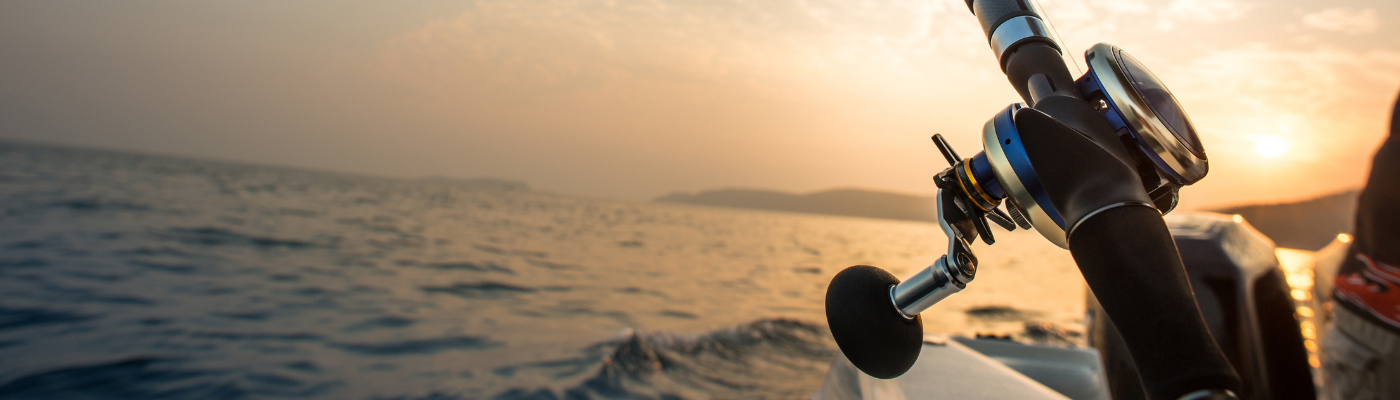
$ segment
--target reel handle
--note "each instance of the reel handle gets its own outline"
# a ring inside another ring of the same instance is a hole
[[[928,308],[951,295],[960,291],[975,278],[978,260],[964,236],[952,227],[948,221],[957,218],[949,213],[956,197],[941,188],[936,196],[938,219],[941,228],[948,239],[947,252],[933,264],[917,273],[913,277],[890,288],[890,300],[900,315],[907,319],[911,319]]]
[[[957,219],[954,213],[961,213],[954,203],[956,196],[941,188],[936,197],[939,223],[948,240],[948,253],[903,283],[886,271],[875,267],[860,265],[847,268],[833,278],[826,293],[825,304],[828,325],[841,351],[858,369],[874,377],[888,379],[900,376],[914,365],[922,346],[923,331],[920,313],[940,301],[962,290],[975,277],[977,260],[968,243],[949,223],[949,219]]]

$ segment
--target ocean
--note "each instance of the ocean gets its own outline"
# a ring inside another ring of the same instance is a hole
[[[447,180],[399,179],[0,141],[0,399],[535,399],[636,398],[659,399],[804,399],[817,391],[836,351],[824,324],[823,299],[828,280],[847,265],[876,265],[904,278],[936,260],[947,244],[936,224],[812,215],[593,198],[525,190],[488,190]],[[1084,286],[1070,256],[1032,231],[997,232],[997,245],[974,245],[981,262],[977,277],[967,289],[924,313],[926,332],[955,335],[997,335],[1024,342],[1083,347]]]

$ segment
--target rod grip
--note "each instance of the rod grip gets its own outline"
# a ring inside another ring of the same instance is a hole
[[[1188,392],[1203,389],[1228,389],[1239,393],[1240,379],[1212,338],[1199,310],[1183,265],[1169,230],[1156,210],[1146,206],[1123,206],[1109,209],[1086,218],[1071,234],[1069,248],[1089,287],[1117,328],[1138,370],[1149,399],[1174,399]]]

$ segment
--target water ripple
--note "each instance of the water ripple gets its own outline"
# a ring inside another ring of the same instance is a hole
[[[0,330],[6,330],[15,329],[38,325],[68,324],[96,319],[100,316],[36,308],[8,308],[0,307]]]
[[[359,343],[330,343],[331,346],[348,351],[367,355],[386,356],[417,354],[429,354],[447,350],[476,350],[501,346],[502,344],[490,341],[482,337],[466,336],[456,336],[440,338],[387,342]]]
[[[210,246],[219,245],[248,245],[266,248],[272,247],[301,248],[313,246],[313,243],[306,241],[244,234],[221,228],[213,227],[199,227],[197,228],[171,228],[166,230],[165,237],[185,243]]]
[[[198,378],[223,374],[219,372],[170,368],[170,360],[154,357],[138,357],[91,365],[68,367],[22,376],[0,386],[0,398],[15,399],[65,399],[70,398],[93,399],[163,399],[180,398],[223,399],[238,399],[247,396],[247,392],[230,383],[221,383]]]
[[[39,399],[373,398],[377,399],[808,398],[819,385],[833,348],[820,321],[823,290],[832,272],[853,262],[890,266],[927,264],[942,241],[937,225],[832,218],[586,198],[531,191],[466,190],[461,185],[0,142],[0,291],[0,366],[0,398]],[[1005,324],[1017,340],[1083,343],[1073,330],[1081,313],[1019,311],[1066,308],[1007,294],[1019,291],[997,277],[1000,254],[1035,260],[1046,268],[1016,271],[1020,280],[1073,288],[1080,278],[1068,255],[1033,233],[1008,235],[988,259],[977,291],[964,291],[937,325],[955,332]],[[975,304],[1004,304],[1008,309],[960,310]],[[639,325],[650,332],[628,331],[605,341],[609,333]]]
[[[504,296],[521,293],[529,293],[538,291],[540,289],[495,282],[482,282],[478,283],[458,283],[447,286],[425,286],[420,289],[428,293],[443,293],[468,298],[491,298]]]

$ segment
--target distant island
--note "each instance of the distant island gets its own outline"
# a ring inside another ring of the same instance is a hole
[[[925,196],[856,189],[840,189],[801,194],[755,189],[721,189],[690,193],[673,193],[658,197],[654,201],[750,209],[899,220],[935,222],[935,211],[931,196]],[[1320,249],[1332,241],[1338,233],[1352,232],[1358,191],[1353,190],[1290,203],[1256,204],[1227,207],[1205,211],[1227,214],[1239,214],[1253,226],[1272,239],[1281,247],[1311,250]]]
[[[1335,239],[1338,233],[1349,233],[1353,231],[1358,193],[1357,189],[1291,203],[1261,204],[1246,205],[1217,209],[1212,211],[1227,214],[1239,214],[1254,227],[1275,241],[1278,246],[1283,247],[1310,250],[1320,249]]]
[[[427,176],[419,179],[422,181],[448,184],[471,190],[525,191],[529,191],[530,187],[523,181],[492,178],[473,178],[467,179],[438,176]]]
[[[803,194],[797,194],[766,190],[748,189],[721,189],[690,193],[673,193],[658,197],[654,201],[752,209],[871,218],[935,222],[935,213],[932,197],[906,194],[855,189],[839,189]]]

